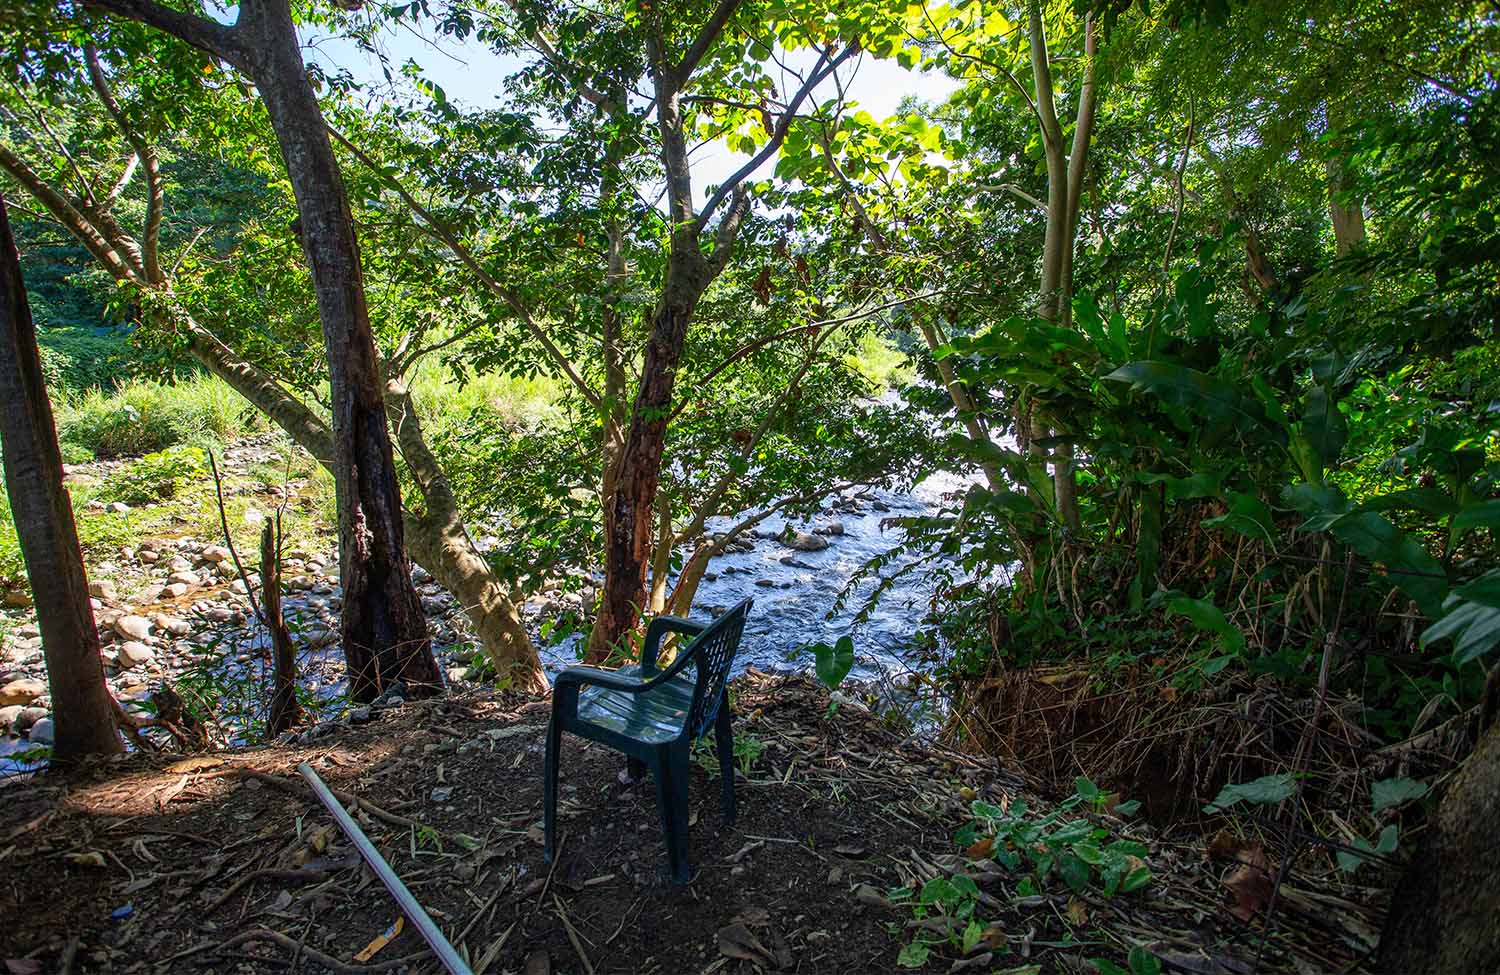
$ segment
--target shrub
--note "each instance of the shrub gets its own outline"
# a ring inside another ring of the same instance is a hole
[[[168,384],[136,380],[111,393],[96,388],[58,405],[59,440],[100,457],[143,455],[181,444],[209,445],[250,429],[264,428],[264,421],[238,398],[226,384],[209,376]]]
[[[103,491],[108,498],[130,504],[147,504],[174,498],[191,481],[205,476],[208,471],[207,454],[201,447],[187,445],[181,445],[145,455],[111,478]]]

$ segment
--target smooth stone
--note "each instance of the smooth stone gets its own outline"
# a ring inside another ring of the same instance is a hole
[[[177,637],[184,637],[190,634],[192,629],[191,624],[184,620],[163,614],[159,614],[153,617],[153,623],[157,629]]]
[[[29,730],[29,740],[35,744],[51,744],[54,740],[54,732],[53,721],[51,717],[42,717]]]
[[[88,587],[90,595],[102,600],[113,601],[117,599],[117,592],[115,584],[108,580],[95,580],[88,583]]]
[[[171,558],[168,563],[168,569],[173,572],[189,571],[192,567],[192,562],[179,555]]]
[[[204,561],[216,564],[221,563],[231,559],[232,553],[226,546],[210,545],[203,549],[201,556]]]
[[[201,580],[197,573],[190,571],[178,571],[173,573],[168,577],[169,582],[185,584],[189,586],[197,586],[201,584]]]
[[[773,588],[776,584],[773,580],[767,579],[757,579],[754,583],[755,586],[763,588]]]
[[[107,505],[107,510],[112,513],[127,513],[132,510],[130,506],[123,502],[117,501]]]
[[[35,723],[49,716],[50,712],[47,708],[36,706],[27,706],[19,709],[12,723],[13,729],[16,733],[23,733],[30,729]]]
[[[780,539],[784,545],[797,551],[809,552],[820,551],[829,547],[829,543],[825,537],[805,532],[793,531]]]
[[[180,598],[188,593],[193,587],[183,582],[172,582],[162,588],[160,592],[160,598],[167,599],[173,599]]]
[[[814,530],[818,535],[841,536],[845,534],[845,527],[841,521],[833,521]]]
[[[29,591],[18,589],[6,592],[0,603],[4,608],[15,609],[26,609],[32,606],[33,601]]]
[[[44,681],[34,678],[18,678],[0,686],[0,707],[12,705],[28,705],[45,694],[48,687]]]
[[[155,653],[149,646],[137,641],[127,641],[118,648],[118,666],[122,669],[127,669],[154,661]]]
[[[144,617],[136,615],[125,615],[116,619],[113,624],[113,628],[120,636],[133,640],[143,640],[150,634],[151,622]]]

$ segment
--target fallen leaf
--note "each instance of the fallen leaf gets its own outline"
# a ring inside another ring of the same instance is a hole
[[[987,837],[979,840],[972,844],[966,849],[965,854],[968,858],[974,860],[989,858],[993,852],[995,843],[993,838]]]
[[[991,923],[984,928],[977,945],[987,949],[1000,950],[1007,947],[1009,939],[1002,926],[998,923]]]
[[[21,959],[6,959],[5,964],[8,975],[40,975],[43,969],[40,960],[23,958]]]
[[[1234,860],[1236,864],[1223,878],[1224,885],[1230,890],[1235,902],[1230,908],[1230,913],[1242,921],[1249,921],[1266,908],[1272,897],[1275,885],[1270,863],[1262,847],[1257,844],[1250,844],[1221,831],[1210,844],[1209,853],[1213,858]]]
[[[366,962],[396,937],[400,934],[404,927],[404,917],[398,916],[395,920],[386,930],[376,937],[363,949],[352,957],[355,962]]]
[[[954,973],[974,968],[985,968],[993,962],[994,957],[991,952],[986,952],[971,957],[956,960],[950,965],[949,972]]]
[[[744,924],[731,924],[719,930],[716,938],[720,952],[727,957],[739,960],[749,961],[762,967],[773,967],[776,961],[768,950]]]
[[[104,868],[106,864],[104,855],[97,851],[89,851],[81,853],[71,853],[64,855],[67,861],[75,865],[99,868]]]
[[[769,925],[770,915],[768,910],[762,907],[750,907],[740,912],[731,918],[731,923],[740,923],[756,927]]]
[[[1065,913],[1069,922],[1075,926],[1082,926],[1086,924],[1089,918],[1086,903],[1075,897],[1070,899],[1065,909]]]
[[[863,857],[868,850],[864,845],[856,843],[840,844],[834,848],[834,852],[840,855],[851,857]]]
[[[528,956],[525,966],[525,975],[551,975],[550,956],[546,950],[538,949]]]
[[[875,888],[868,884],[860,884],[856,891],[856,900],[865,906],[888,908],[892,906],[890,901]]]

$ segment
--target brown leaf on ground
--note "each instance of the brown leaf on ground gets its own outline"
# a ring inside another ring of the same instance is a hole
[[[1221,830],[1210,843],[1207,851],[1210,858],[1233,861],[1236,865],[1224,876],[1223,882],[1235,899],[1229,913],[1242,921],[1249,921],[1266,908],[1272,897],[1275,885],[1270,863],[1262,847],[1238,837],[1226,830]]]
[[[525,975],[551,975],[550,955],[543,949],[538,949],[528,956],[525,966]]]
[[[1083,926],[1088,922],[1089,916],[1086,904],[1075,896],[1069,900],[1065,910],[1065,914],[1069,922],[1075,926]]]
[[[765,968],[777,967],[776,961],[770,952],[745,925],[736,923],[720,929],[717,935],[717,941],[720,952],[729,958],[748,961]]]
[[[987,858],[992,854],[994,847],[994,839],[987,837],[975,842],[966,849],[965,854],[968,858],[977,860]]]
[[[954,973],[972,969],[985,969],[993,962],[994,956],[990,951],[967,958],[956,960],[952,963],[948,971]]]

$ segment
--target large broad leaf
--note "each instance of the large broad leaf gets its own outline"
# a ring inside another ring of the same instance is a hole
[[[1375,782],[1372,788],[1372,811],[1377,814],[1389,808],[1397,806],[1426,794],[1428,790],[1427,784],[1408,778],[1385,779]]]
[[[1215,635],[1222,650],[1230,654],[1243,653],[1246,643],[1243,633],[1210,601],[1177,595],[1168,602],[1168,615],[1182,615],[1190,619],[1198,628]]]
[[[1445,492],[1435,488],[1409,488],[1391,492],[1365,501],[1359,506],[1365,510],[1381,511],[1390,510],[1413,510],[1437,517],[1445,517],[1458,513],[1459,507],[1452,497]]]
[[[1348,439],[1347,421],[1326,387],[1319,385],[1308,391],[1300,424],[1300,434],[1326,469],[1334,466]]]
[[[845,634],[831,646],[821,643],[813,645],[811,649],[815,657],[815,672],[818,680],[831,690],[836,689],[852,670],[854,659],[854,648],[852,638]]]
[[[1459,588],[1446,600],[1444,615],[1424,631],[1421,638],[1422,647],[1447,639],[1453,642],[1452,659],[1461,666],[1500,648],[1500,570],[1493,570],[1484,576]]]
[[[1205,519],[1203,523],[1206,527],[1218,527],[1232,530],[1251,538],[1270,543],[1274,538],[1274,522],[1269,507],[1256,495],[1234,491],[1229,498],[1229,510],[1223,515]]]
[[[1369,561],[1383,565],[1393,584],[1413,599],[1427,616],[1435,617],[1440,613],[1448,588],[1446,574],[1442,566],[1421,544],[1376,512],[1356,511],[1334,520],[1326,529]]]
[[[1500,530],[1500,498],[1464,505],[1454,517],[1451,527],[1455,540],[1476,529]]]
[[[1337,488],[1322,482],[1306,482],[1287,486],[1281,491],[1280,498],[1282,504],[1310,518],[1327,515],[1341,516],[1350,510],[1350,504],[1341,491]]]
[[[1183,408],[1216,422],[1230,424],[1238,431],[1266,430],[1263,409],[1257,400],[1244,396],[1231,384],[1196,370],[1173,363],[1149,360],[1126,363],[1103,378],[1107,381],[1129,383],[1134,389],[1154,395],[1166,402]]]
[[[1280,773],[1262,777],[1251,782],[1225,785],[1213,802],[1204,808],[1205,812],[1219,812],[1229,808],[1242,801],[1258,805],[1275,804],[1291,797],[1295,791],[1292,773]]]
[[[1201,472],[1185,477],[1153,472],[1143,472],[1137,476],[1141,483],[1150,485],[1163,484],[1167,501],[1221,496],[1222,491],[1222,479],[1220,475],[1210,472]]]

